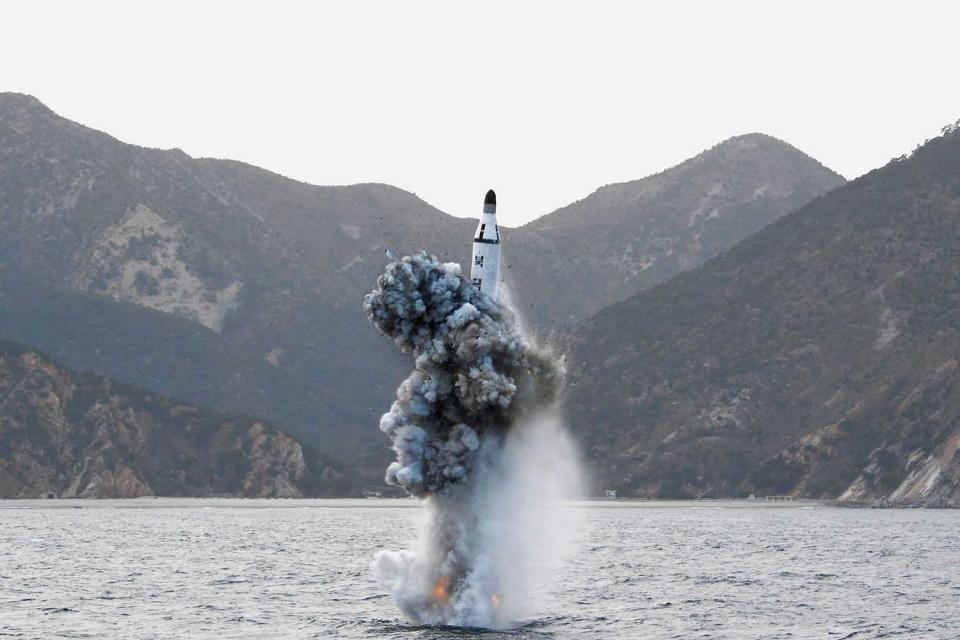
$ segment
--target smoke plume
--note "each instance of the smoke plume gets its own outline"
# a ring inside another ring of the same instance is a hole
[[[571,528],[559,526],[546,512],[553,502],[577,490],[579,478],[574,452],[553,412],[564,378],[558,359],[522,334],[512,310],[474,288],[456,263],[440,263],[437,258],[422,252],[389,264],[364,302],[364,309],[377,328],[414,357],[414,369],[397,389],[397,399],[380,421],[380,429],[390,437],[397,459],[387,468],[386,481],[426,500],[429,516],[417,551],[379,552],[374,562],[374,573],[391,592],[403,613],[415,623],[489,627],[502,627],[528,613],[541,589],[533,584],[544,552],[555,547],[549,543]]]

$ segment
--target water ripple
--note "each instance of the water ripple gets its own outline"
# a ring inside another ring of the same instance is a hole
[[[584,510],[586,525],[578,548],[532,616],[505,631],[409,625],[368,572],[372,555],[380,548],[401,548],[414,538],[419,510],[407,501],[296,501],[141,500],[0,503],[0,638],[89,638],[230,640],[235,639],[395,638],[405,640],[590,638],[643,639],[691,638],[868,640],[881,638],[932,639],[960,638],[960,575],[954,570],[960,554],[960,512],[797,509],[593,506]]]

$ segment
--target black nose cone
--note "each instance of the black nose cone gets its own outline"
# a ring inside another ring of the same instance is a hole
[[[484,206],[489,205],[496,206],[496,196],[495,192],[491,189],[486,194],[484,202]]]

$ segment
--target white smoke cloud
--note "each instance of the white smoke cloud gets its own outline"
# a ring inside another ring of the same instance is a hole
[[[581,478],[575,449],[565,435],[555,409],[563,377],[559,360],[524,336],[512,310],[481,293],[462,277],[459,264],[445,263],[422,252],[388,265],[375,290],[365,298],[364,308],[378,328],[415,356],[415,369],[397,390],[397,400],[379,425],[391,439],[398,459],[387,468],[386,481],[425,499],[430,514],[416,551],[380,551],[373,562],[373,571],[409,619],[417,623],[500,628],[531,614],[544,604],[554,565],[562,560],[576,530],[576,510],[562,507],[561,500],[581,495]]]

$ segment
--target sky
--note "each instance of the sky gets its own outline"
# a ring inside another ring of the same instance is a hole
[[[31,93],[59,114],[140,146],[182,149],[191,155],[238,159],[313,184],[389,183],[411,191],[450,215],[478,216],[486,189],[497,189],[501,224],[516,226],[584,197],[603,185],[654,174],[734,135],[758,131],[783,139],[851,179],[906,153],[960,116],[960,54],[956,38],[960,2],[688,2],[395,2],[88,1],[83,3],[34,1],[4,4],[0,42],[0,90]]]

